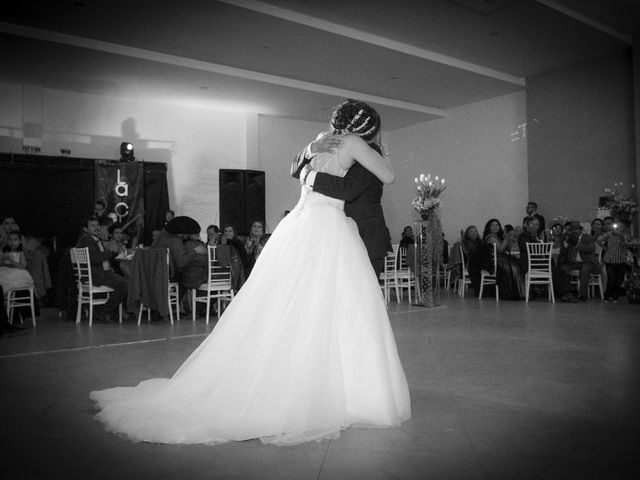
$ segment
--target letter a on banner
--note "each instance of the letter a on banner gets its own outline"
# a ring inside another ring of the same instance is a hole
[[[144,225],[144,214],[143,167],[141,163],[130,162],[124,163],[98,162],[95,168],[95,199],[104,201],[110,214],[115,214],[118,223],[131,235],[141,238]]]

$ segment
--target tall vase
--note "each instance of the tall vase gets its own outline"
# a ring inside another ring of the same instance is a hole
[[[427,307],[434,307],[434,287],[438,279],[434,279],[434,274],[437,270],[442,253],[442,237],[440,221],[438,213],[436,210],[421,215],[423,220],[414,222],[414,229],[415,263],[414,268],[416,279],[416,300],[415,304]]]

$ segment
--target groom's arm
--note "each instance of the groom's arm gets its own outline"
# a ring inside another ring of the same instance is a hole
[[[306,183],[313,188],[313,190],[324,195],[346,201],[352,201],[360,195],[374,182],[379,181],[374,175],[356,162],[349,170],[344,177],[335,176],[330,174],[312,171],[308,176]]]
[[[311,153],[310,148],[311,144],[309,144],[300,152],[297,155],[292,162],[290,169],[290,173],[293,178],[299,179],[301,171],[311,160],[315,155]]]
[[[299,179],[302,170],[313,158],[317,154],[323,152],[328,152],[333,153],[342,146],[343,141],[339,136],[333,135],[323,132],[314,141],[309,144],[300,152],[296,156],[292,162],[290,169],[290,173],[292,177]]]

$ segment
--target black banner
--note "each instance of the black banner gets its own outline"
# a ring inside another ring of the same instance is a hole
[[[144,206],[143,167],[142,163],[133,162],[129,163],[121,163],[99,162],[95,168],[95,200],[101,200],[106,203],[106,211],[117,216],[117,222],[124,226],[126,231],[131,235],[141,238],[144,225]]]

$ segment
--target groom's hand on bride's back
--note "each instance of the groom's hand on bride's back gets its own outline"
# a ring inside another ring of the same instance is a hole
[[[321,153],[323,152],[334,153],[342,146],[343,142],[342,136],[327,133],[320,136],[310,144],[310,152],[313,154]]]
[[[300,179],[300,173],[303,167],[308,164],[315,155],[319,153],[326,152],[332,153],[338,150],[343,145],[343,140],[341,136],[331,134],[326,132],[321,134],[301,152],[296,157],[291,164],[290,171],[291,176],[297,179]]]

